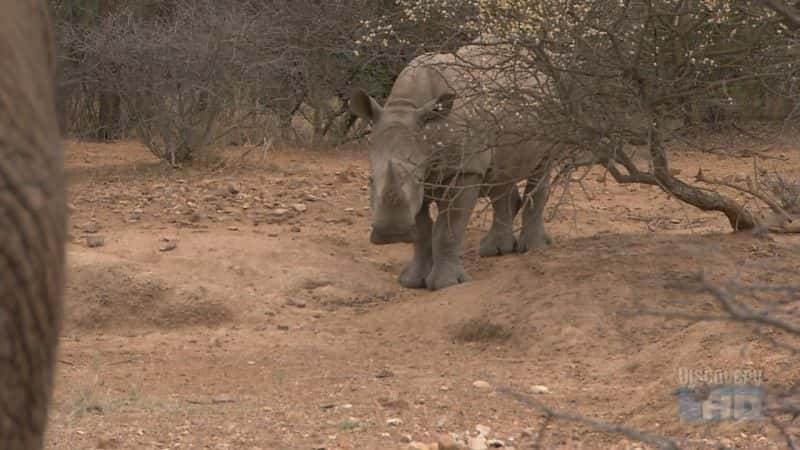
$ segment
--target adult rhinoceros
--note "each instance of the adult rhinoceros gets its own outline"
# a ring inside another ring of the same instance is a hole
[[[515,75],[497,68],[490,46],[472,44],[450,54],[434,53],[418,56],[400,73],[383,107],[361,90],[354,90],[350,99],[351,112],[372,124],[370,140],[372,230],[370,240],[375,244],[414,242],[413,259],[398,278],[404,287],[438,289],[469,280],[460,258],[460,248],[469,218],[479,196],[489,196],[494,212],[491,229],[481,242],[480,256],[489,256],[542,247],[551,242],[544,229],[542,216],[548,193],[550,151],[536,141],[517,111],[503,104],[502,91],[505,86],[519,86],[519,79],[510,79]],[[514,217],[521,206],[524,212],[519,242],[514,237],[512,226]],[[541,77],[528,74],[525,82],[533,89],[542,82]],[[526,199],[524,203],[517,189],[517,182],[527,180]],[[435,223],[430,219],[429,204],[436,202],[438,213]]]

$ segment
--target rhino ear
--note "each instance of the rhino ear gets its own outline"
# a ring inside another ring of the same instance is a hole
[[[350,111],[355,115],[371,123],[374,123],[378,121],[382,112],[382,107],[371,97],[362,90],[358,89],[354,89],[351,94],[349,104]]]
[[[448,116],[452,110],[456,95],[449,92],[440,95],[439,97],[429,102],[418,110],[417,112],[420,124],[424,125],[425,124],[433,121],[440,120]]]

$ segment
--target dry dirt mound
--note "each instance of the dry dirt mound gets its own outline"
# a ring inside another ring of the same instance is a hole
[[[98,261],[85,264],[72,264],[67,285],[65,323],[67,330],[72,328],[91,330],[127,329],[145,327],[172,329],[193,325],[216,326],[231,320],[234,315],[227,307],[209,300],[201,288],[187,292],[172,288],[162,280],[150,274],[143,273],[132,265],[121,262]]]

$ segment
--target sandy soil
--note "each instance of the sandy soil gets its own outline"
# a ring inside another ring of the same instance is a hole
[[[785,444],[766,422],[681,424],[675,394],[679,368],[761,369],[769,387],[784,387],[800,376],[795,357],[775,350],[766,337],[735,323],[690,321],[640,314],[641,309],[706,314],[718,309],[710,299],[678,288],[702,270],[711,281],[790,282],[800,266],[796,251],[800,237],[731,234],[722,215],[704,213],[671,199],[657,188],[618,185],[595,170],[551,197],[548,224],[556,244],[542,251],[496,258],[478,258],[478,242],[488,227],[489,213],[474,217],[465,246],[465,265],[475,281],[436,292],[402,289],[395,281],[411,252],[410,245],[370,246],[366,157],[361,151],[273,151],[263,159],[258,149],[239,159],[242,149],[228,149],[229,165],[216,169],[207,165],[176,170],[158,163],[137,143],[67,143],[72,212],[66,316],[48,445],[52,449],[405,449],[411,440],[430,444],[446,433],[475,434],[477,424],[491,428],[487,436],[517,449],[530,448],[538,438],[543,448],[640,448],[621,437],[558,421],[547,422],[542,436],[543,415],[503,393],[474,387],[475,380],[529,394],[532,386],[546,386],[549,391],[534,398],[561,410],[691,440],[690,448],[708,448],[721,443],[749,449],[785,448]],[[717,177],[747,173],[752,160],[676,151],[672,162],[682,178],[691,179],[699,168]],[[800,173],[800,152],[781,145],[769,152],[789,160],[766,162],[790,173]],[[488,333],[466,342],[473,321],[482,322]],[[103,246],[88,246],[88,236],[102,236]],[[747,147],[748,140],[732,136],[724,141]]]

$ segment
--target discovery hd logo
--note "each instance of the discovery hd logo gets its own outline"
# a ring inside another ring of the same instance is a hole
[[[763,398],[763,374],[761,370],[755,369],[691,369],[681,368],[678,375],[680,386],[677,391],[680,417],[682,421],[691,422],[714,422],[730,420],[759,420],[763,418],[762,412]]]

